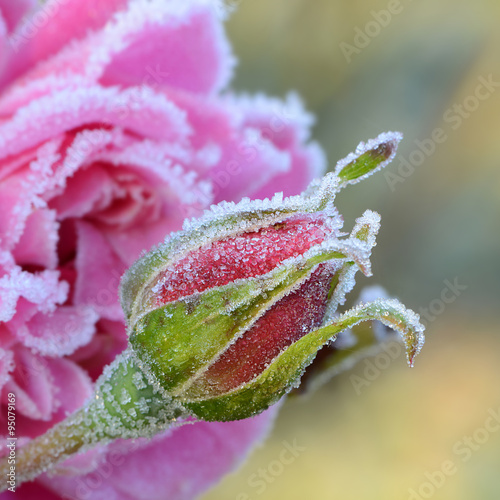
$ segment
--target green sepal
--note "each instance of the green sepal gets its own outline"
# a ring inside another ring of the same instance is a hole
[[[394,158],[398,143],[402,138],[402,134],[391,132],[380,134],[377,138],[371,140],[366,143],[361,143],[356,150],[343,160],[338,163],[335,169],[335,173],[340,181],[340,188],[349,184],[353,184],[365,178],[387,165]]]
[[[374,356],[385,350],[388,344],[393,343],[403,344],[402,339],[394,334],[387,334],[382,340],[374,333],[374,326],[366,323],[355,326],[351,329],[349,334],[353,339],[353,343],[346,347],[336,348],[336,342],[330,345],[325,345],[321,350],[328,350],[323,353],[320,360],[316,359],[313,364],[309,365],[301,381],[300,387],[293,391],[292,395],[308,395],[317,390],[334,377],[345,371],[350,369],[362,359],[370,356]]]
[[[326,343],[342,331],[361,322],[376,319],[401,333],[407,346],[408,357],[411,365],[414,357],[419,351],[423,343],[423,328],[415,314],[407,310],[398,301],[388,300],[361,305],[338,317],[335,321],[308,334],[287,348],[255,379],[220,397],[198,401],[180,400],[183,405],[199,418],[210,421],[223,421],[244,419],[263,411],[276,402],[286,393],[297,385],[305,369],[314,359],[318,350]]]
[[[130,335],[130,343],[137,357],[143,361],[143,365],[165,390],[175,394],[182,390],[184,385],[195,378],[197,374],[211,364],[232,342],[246,331],[271,307],[308,277],[317,264],[334,259],[357,262],[360,267],[367,269],[365,248],[348,240],[342,241],[336,240],[328,244],[318,245],[300,257],[285,261],[272,271],[264,275],[253,278],[239,280],[224,286],[216,287],[166,304],[145,314],[137,319]]]

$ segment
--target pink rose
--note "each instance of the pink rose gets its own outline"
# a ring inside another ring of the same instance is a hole
[[[211,204],[244,196],[263,198],[281,190],[286,195],[300,192],[325,167],[320,148],[307,142],[311,121],[294,95],[283,102],[262,96],[252,97],[221,93],[228,85],[235,59],[222,28],[223,11],[219,3],[206,0],[49,0],[35,11],[37,1],[0,0],[0,337],[0,384],[4,406],[10,392],[16,396],[16,431],[19,445],[42,433],[82,405],[92,392],[93,381],[126,345],[123,313],[117,295],[119,278],[139,255],[180,227],[184,218],[198,215]],[[201,492],[236,465],[255,442],[266,434],[276,409],[272,409],[258,417],[237,422],[199,423],[170,431],[150,441],[120,442],[76,457],[59,466],[59,475],[42,477],[17,489],[18,498],[139,499],[188,499]],[[4,434],[7,428],[4,418],[1,429]]]

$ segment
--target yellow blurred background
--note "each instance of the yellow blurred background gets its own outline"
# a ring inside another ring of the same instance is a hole
[[[226,478],[202,500],[250,499],[379,500],[487,500],[500,498],[500,339],[498,318],[500,282],[500,8],[499,0],[356,0],[227,0],[236,8],[226,25],[239,61],[234,86],[238,90],[282,96],[295,89],[317,118],[313,134],[327,152],[330,167],[356,147],[357,143],[387,130],[400,130],[406,135],[395,162],[385,171],[342,193],[337,202],[348,227],[368,207],[382,214],[382,226],[372,258],[374,277],[357,281],[359,287],[377,282],[415,311],[426,310],[427,341],[414,369],[408,369],[402,356],[389,360],[379,356],[363,361],[307,398],[286,402],[270,437],[236,473]]]

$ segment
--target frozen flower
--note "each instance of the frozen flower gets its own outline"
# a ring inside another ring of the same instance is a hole
[[[312,183],[302,195],[284,199],[281,193],[269,200],[243,200],[237,204],[225,202],[211,208],[203,217],[185,223],[182,230],[168,236],[164,243],[142,257],[126,272],[121,287],[122,303],[128,323],[129,348],[104,370],[96,385],[95,394],[84,407],[24,448],[17,459],[23,470],[19,480],[31,479],[75,452],[119,438],[152,437],[173,425],[184,424],[192,418],[211,421],[238,420],[258,415],[296,386],[318,350],[347,328],[366,321],[377,320],[399,332],[405,342],[410,366],[424,343],[423,328],[417,315],[394,300],[374,300],[340,314],[336,310],[353,286],[356,269],[370,275],[370,256],[379,227],[379,215],[368,210],[358,219],[349,238],[340,233],[341,219],[333,204],[337,191],[364,178],[388,163],[394,156],[400,134],[388,133],[358,146],[356,152],[337,164],[334,172]]]
[[[298,193],[325,168],[320,148],[307,141],[311,120],[293,94],[284,102],[267,98],[220,94],[227,86],[235,63],[222,28],[223,9],[217,2],[160,0],[57,0],[45,2],[0,0],[0,325],[0,380],[3,405],[11,392],[16,394],[17,434],[20,447],[84,405],[94,390],[94,381],[126,346],[125,319],[118,300],[119,276],[146,250],[180,227],[184,218],[199,215],[214,202],[239,200],[244,196],[262,198],[283,190],[286,195]],[[35,483],[18,488],[17,496],[96,498],[191,498],[232,468],[255,441],[267,432],[274,410],[253,419],[226,423],[200,423],[165,432],[151,441],[113,443],[61,464],[51,477],[43,475]],[[138,463],[147,463],[147,474],[132,474]],[[118,448],[122,458],[117,466],[112,459]],[[204,456],[217,453],[217,460],[205,461]]]

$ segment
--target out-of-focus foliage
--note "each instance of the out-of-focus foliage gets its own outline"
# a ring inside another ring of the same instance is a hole
[[[369,180],[342,193],[337,203],[346,220],[346,227],[368,207],[382,214],[382,227],[372,259],[374,275],[387,287],[388,292],[423,314],[428,340],[414,370],[407,370],[402,353],[374,376],[364,361],[303,402],[293,401],[284,407],[273,436],[245,467],[206,496],[206,500],[293,499],[391,500],[412,499],[411,489],[423,498],[463,500],[500,498],[500,430],[484,433],[486,418],[500,410],[500,332],[497,312],[500,295],[500,235],[500,3],[493,0],[354,1],[324,0],[239,0],[227,26],[239,60],[235,87],[281,95],[296,89],[318,118],[314,134],[327,152],[331,167],[359,142],[386,130],[401,130],[406,137],[392,166]],[[304,448],[290,464],[278,465],[284,442],[294,443]],[[355,47],[355,36],[367,29],[373,33],[365,47]],[[384,27],[373,21],[391,6],[397,10]],[[449,460],[454,467],[441,486],[437,471]],[[438,128],[442,130],[440,144],[431,139]],[[346,43],[358,50],[345,57]],[[462,444],[465,437],[473,436],[470,445]],[[370,360],[383,366],[382,357]],[[269,478],[258,475],[261,467]]]

